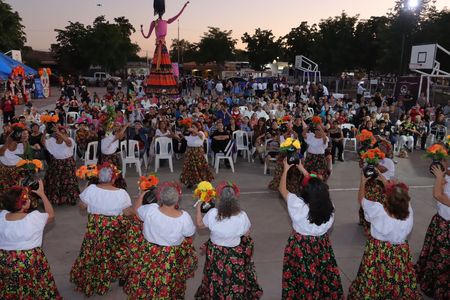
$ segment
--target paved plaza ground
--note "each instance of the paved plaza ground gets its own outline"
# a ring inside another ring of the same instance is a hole
[[[252,223],[252,236],[255,242],[254,258],[259,282],[264,291],[263,299],[280,299],[283,252],[287,240],[292,230],[285,203],[277,194],[266,189],[271,176],[263,175],[263,166],[259,162],[249,163],[238,157],[235,174],[223,167],[214,181],[231,180],[241,186],[242,194],[240,200],[242,207],[247,213]],[[357,273],[366,239],[363,234],[362,227],[358,226],[358,216],[357,191],[359,184],[359,170],[355,153],[346,152],[346,162],[338,162],[329,181],[332,199],[336,209],[334,225],[330,234],[333,247],[341,273],[341,277],[345,293]],[[56,222],[47,228],[44,237],[44,250],[49,260],[59,291],[65,299],[84,299],[83,295],[74,290],[74,286],[69,281],[69,271],[79,252],[85,230],[87,216],[81,214],[77,207],[56,207]],[[423,159],[423,152],[413,152],[408,159],[398,159],[397,170],[397,177],[409,185],[414,213],[414,227],[409,240],[414,262],[417,261],[429,222],[436,212],[435,203],[432,196],[433,179],[428,170],[429,160]],[[187,281],[186,299],[192,299],[201,281],[204,261],[204,256],[199,256],[199,267],[194,278]],[[182,169],[182,161],[174,161],[174,173],[170,173],[167,164],[160,169],[158,173],[161,181],[177,180]],[[126,174],[130,194],[134,200],[137,195],[137,176],[133,168],[129,167]],[[193,207],[192,191],[184,190],[181,207],[194,217],[195,211]],[[108,294],[102,297],[93,297],[89,299],[126,299],[122,289],[115,283]],[[209,230],[200,230],[195,237],[195,246],[197,250],[209,237]],[[45,102],[39,102],[38,106],[44,108],[55,100],[45,100]],[[153,171],[155,164],[151,164],[148,172]]]

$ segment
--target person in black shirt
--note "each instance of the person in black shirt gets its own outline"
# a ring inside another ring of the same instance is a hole
[[[308,147],[308,146],[304,139],[303,134],[303,124],[302,117],[298,115],[295,118],[294,122],[293,127],[292,129],[297,133],[299,141],[301,142],[301,148],[300,150],[302,155],[304,156],[305,153]]]
[[[33,156],[36,160],[37,159],[43,160],[45,158],[44,151],[44,138],[43,134],[39,131],[40,127],[37,123],[33,123],[30,127],[31,128],[31,132],[29,136],[29,144],[33,151]]]
[[[342,157],[344,148],[343,147],[343,142],[344,136],[342,130],[339,126],[339,122],[335,120],[334,122],[333,120],[332,126],[329,130],[329,137],[332,143],[331,156],[332,154],[332,163],[335,164],[336,150],[338,151],[338,159],[339,161],[343,161]]]
[[[226,148],[231,138],[229,131],[225,130],[223,124],[221,120],[216,121],[216,128],[217,128],[211,136],[211,148],[215,156],[216,154],[221,152],[224,153]],[[226,167],[229,168],[230,166],[228,160],[225,160]]]

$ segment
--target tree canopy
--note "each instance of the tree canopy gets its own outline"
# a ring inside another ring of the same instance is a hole
[[[77,73],[85,71],[91,66],[99,66],[108,71],[115,71],[124,67],[128,60],[135,60],[140,49],[138,45],[131,42],[130,35],[135,32],[135,29],[125,17],[119,17],[114,19],[114,24],[107,21],[104,16],[98,16],[91,25],[86,26],[78,22],[71,22],[63,29],[54,29],[57,33],[57,43],[51,45],[51,48],[62,70],[68,72],[73,72]]]
[[[248,59],[252,67],[256,70],[264,70],[264,65],[270,63],[281,55],[281,40],[276,40],[271,30],[262,30],[259,28],[257,28],[254,34],[250,36],[247,32],[241,37],[242,42],[247,44]]]
[[[24,32],[24,28],[25,28],[22,24],[22,20],[20,16],[17,12],[13,11],[11,6],[7,3],[2,0],[0,0],[0,51],[5,52],[11,50],[18,50],[22,49],[26,41],[26,37]]]

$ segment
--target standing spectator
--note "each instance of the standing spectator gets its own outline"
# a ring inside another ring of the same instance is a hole
[[[0,105],[0,109],[2,110],[3,114],[3,124],[8,123],[12,121],[15,115],[15,104],[10,93],[6,93],[6,94],[2,99]]]

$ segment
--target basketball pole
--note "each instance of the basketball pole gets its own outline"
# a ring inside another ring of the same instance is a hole
[[[405,42],[406,36],[405,38],[405,33],[403,33],[402,36],[402,43],[401,52],[400,63],[400,67],[399,74],[400,76],[403,75],[403,60],[404,54]]]

